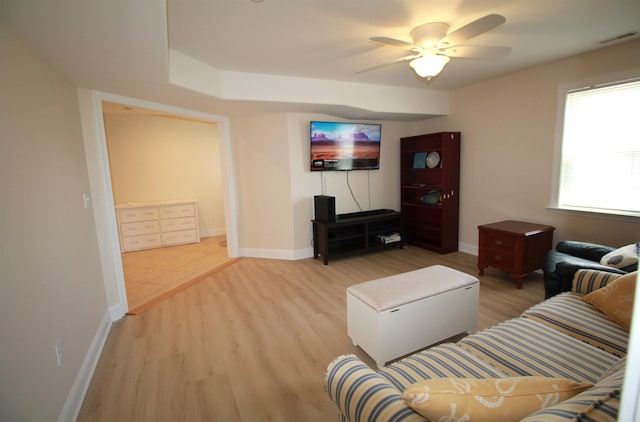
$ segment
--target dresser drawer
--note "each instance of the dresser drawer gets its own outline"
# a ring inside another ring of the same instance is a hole
[[[194,229],[196,225],[195,217],[184,217],[182,218],[176,218],[165,220],[160,220],[160,225],[163,232],[167,232],[183,230]]]
[[[158,209],[154,207],[144,208],[122,209],[118,210],[118,215],[120,223],[126,223],[143,221],[158,220]]]
[[[125,237],[132,236],[147,234],[158,233],[160,230],[160,225],[158,221],[146,221],[130,223],[125,223],[121,224],[121,236]]]
[[[154,234],[145,235],[126,237],[122,238],[123,246],[123,251],[131,251],[152,248],[160,247],[162,244],[161,237],[159,233]]]
[[[487,231],[485,233],[484,245],[483,246],[490,249],[495,250],[507,251],[512,252],[515,247],[515,237],[495,232]]]
[[[196,243],[200,241],[197,214],[197,202],[189,200],[181,201],[174,200],[170,201],[135,203],[125,204],[117,207],[120,242],[123,252],[133,251],[190,243]]]
[[[196,230],[184,230],[180,231],[162,233],[162,244],[166,246],[167,245],[198,242],[198,238]]]
[[[194,204],[184,204],[182,205],[173,205],[160,207],[159,210],[160,218],[162,219],[182,217],[191,217],[195,216],[195,208]]]

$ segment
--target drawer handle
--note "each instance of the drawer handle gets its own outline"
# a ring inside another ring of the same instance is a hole
[[[497,255],[494,256],[495,261],[499,261],[503,258],[501,256]]]
[[[502,245],[502,241],[500,240],[495,240],[495,242],[494,240],[495,244],[499,246]]]

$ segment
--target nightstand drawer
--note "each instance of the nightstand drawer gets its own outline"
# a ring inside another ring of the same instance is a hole
[[[523,278],[529,273],[543,267],[545,254],[551,247],[554,227],[545,225],[511,220],[478,226],[479,236],[478,266],[480,275],[484,274],[485,268],[491,266],[508,272],[517,281],[517,288],[521,288]]]
[[[499,233],[487,231],[485,234],[485,241],[483,246],[487,248],[495,249],[505,251],[513,251],[515,246],[515,237]]]
[[[505,252],[490,248],[486,249],[485,261],[488,265],[505,270],[509,271],[513,271],[515,264],[515,255],[512,253]]]

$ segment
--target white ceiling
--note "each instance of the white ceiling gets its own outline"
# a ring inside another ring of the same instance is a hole
[[[209,66],[211,71],[274,75],[418,89],[446,91],[525,68],[610,45],[599,42],[630,32],[640,32],[640,0],[294,0],[265,0],[261,3],[245,0],[114,0],[107,1],[63,0],[48,3],[40,0],[0,0],[0,20],[9,24],[56,68],[78,86],[218,114],[230,114],[258,110],[320,111],[340,115],[349,115],[349,106],[315,106],[311,103],[286,104],[252,100],[230,101],[169,83],[170,49]],[[417,77],[405,62],[362,73],[356,71],[406,55],[404,51],[376,46],[367,41],[370,36],[384,36],[410,41],[409,32],[414,27],[427,22],[444,21],[454,30],[489,13],[497,13],[506,17],[505,25],[468,42],[472,45],[509,46],[513,52],[505,59],[490,61],[452,59],[440,75],[429,81]]]

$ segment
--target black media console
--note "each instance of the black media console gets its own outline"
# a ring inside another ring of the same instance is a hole
[[[400,212],[386,209],[359,212],[336,215],[336,222],[327,222],[312,220],[313,226],[313,236],[314,256],[316,260],[320,254],[326,266],[330,258],[343,257],[392,247],[399,248],[404,248],[404,238],[402,224],[402,216]]]

